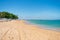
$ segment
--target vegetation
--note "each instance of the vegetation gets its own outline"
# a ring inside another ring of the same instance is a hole
[[[0,18],[4,18],[11,19],[18,19],[18,16],[15,15],[11,13],[7,12],[0,12]]]

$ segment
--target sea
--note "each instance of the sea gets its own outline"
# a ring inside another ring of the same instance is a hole
[[[43,27],[47,29],[51,29],[58,30],[60,31],[60,20],[26,20],[29,22],[33,24],[38,25],[41,27]]]

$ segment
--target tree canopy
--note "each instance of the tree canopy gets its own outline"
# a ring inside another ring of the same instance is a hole
[[[18,19],[18,16],[15,15],[11,13],[7,12],[0,12],[0,18],[4,18],[11,19]]]

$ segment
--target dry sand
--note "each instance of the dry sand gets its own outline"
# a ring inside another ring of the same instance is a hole
[[[21,20],[11,20],[13,21],[4,22],[0,22],[0,40],[60,40],[60,32],[50,30],[46,30],[38,27],[36,25],[32,25],[25,22],[27,21]]]

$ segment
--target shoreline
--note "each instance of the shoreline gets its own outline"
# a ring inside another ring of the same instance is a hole
[[[52,27],[51,29],[51,26],[44,25],[40,24],[35,24],[26,20],[18,20],[20,21],[24,21],[24,23],[31,25],[35,25],[35,26],[40,28],[43,29],[47,30],[56,31],[60,32],[60,28],[56,28]],[[0,19],[0,22],[10,22],[14,20],[3,20],[1,21]]]
[[[10,20],[12,21],[5,22],[1,23],[3,22],[0,22],[0,39],[7,40],[9,39],[10,40],[10,39],[13,40],[14,39],[15,40],[60,40],[60,32],[51,30],[49,30],[41,28],[37,25],[31,24],[29,23],[25,20]],[[13,39],[11,38],[13,37]],[[3,37],[3,35],[4,35],[4,36]]]
[[[46,25],[40,24],[36,24],[25,20],[28,24],[35,25],[38,27],[43,28],[41,29],[49,30],[56,31],[60,32],[60,28],[55,27]]]

